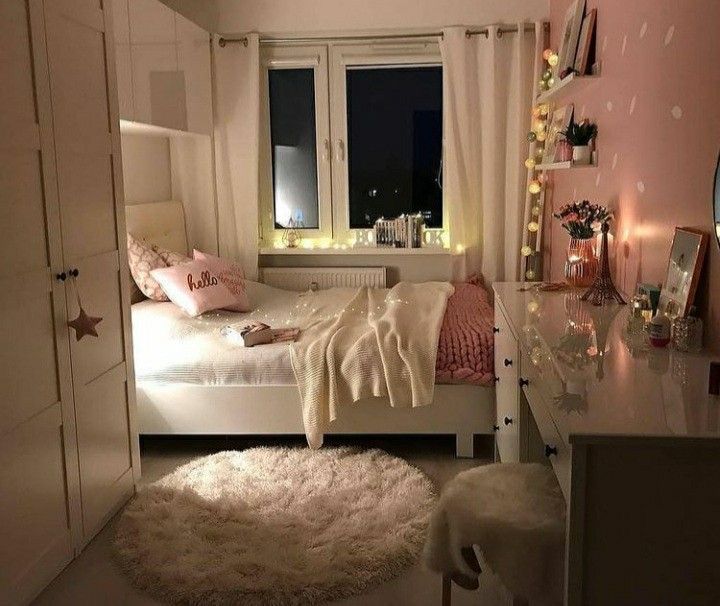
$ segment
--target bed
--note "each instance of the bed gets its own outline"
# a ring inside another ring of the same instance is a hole
[[[132,306],[134,363],[140,433],[147,435],[275,435],[304,433],[300,395],[290,361],[289,345],[277,344],[246,348],[239,346],[222,333],[224,327],[250,319],[277,325],[292,321],[292,313],[298,313],[314,294],[277,289],[260,283],[248,282],[248,293],[255,309],[247,314],[218,311],[195,318],[186,317],[173,303],[139,302]],[[456,436],[456,453],[462,457],[472,457],[474,435],[492,435],[495,415],[494,387],[459,383],[435,385],[433,404],[415,408],[392,408],[384,398],[368,398],[341,407],[341,412],[326,434],[450,434]],[[170,249],[188,251],[182,207],[177,201],[127,206],[126,211],[128,232]],[[453,377],[437,373],[436,378],[452,382]]]

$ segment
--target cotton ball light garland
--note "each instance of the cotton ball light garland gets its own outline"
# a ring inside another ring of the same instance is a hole
[[[526,245],[521,248],[521,254],[526,257],[528,257],[532,255],[533,254],[533,250],[530,246]]]
[[[528,187],[528,191],[532,194],[539,194],[542,188],[540,181],[534,180],[532,181],[531,181]]]
[[[534,158],[531,157],[526,159],[524,165],[525,163],[526,168],[530,169],[531,170],[535,168],[536,164],[536,162]]]
[[[536,221],[531,221],[528,225],[528,231],[534,233],[536,233],[539,229],[539,225]]]

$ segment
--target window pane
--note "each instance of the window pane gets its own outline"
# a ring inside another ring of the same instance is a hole
[[[298,227],[319,228],[316,141],[314,72],[312,68],[297,69],[278,69],[269,71],[269,91],[275,228],[287,227],[292,218]]]
[[[347,70],[347,98],[350,220],[350,228],[371,228],[378,217],[393,218],[405,213],[423,213],[427,227],[442,227],[442,163],[442,67],[425,67],[358,68]]]

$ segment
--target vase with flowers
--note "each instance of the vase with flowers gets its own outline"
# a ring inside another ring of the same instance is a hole
[[[584,200],[563,205],[553,216],[561,221],[561,226],[570,234],[570,242],[568,248],[564,273],[566,281],[572,286],[587,287],[592,283],[598,270],[598,262],[593,245],[596,232],[600,229],[601,225],[611,219],[611,214],[606,207]]]

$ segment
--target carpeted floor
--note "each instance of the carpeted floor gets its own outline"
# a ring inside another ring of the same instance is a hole
[[[36,604],[59,606],[101,602],[108,605],[147,606],[162,603],[135,587],[119,568],[114,558],[112,545],[117,526],[116,518],[92,541],[84,551],[38,598]],[[206,439],[158,438],[142,440],[142,484],[151,483],[191,460],[225,450],[239,450],[260,445],[283,446],[302,446],[303,438],[226,438]],[[427,474],[438,489],[458,472],[486,462],[489,459],[459,460],[454,458],[454,439],[448,438],[381,437],[375,438],[338,438],[329,437],[328,445],[346,445],[367,448],[381,448],[394,455],[401,457]],[[392,604],[396,606],[435,606],[440,604],[441,589],[440,578],[416,564],[399,576],[361,594],[331,603],[346,606],[363,606]],[[468,592],[453,586],[453,606],[497,606],[509,604],[509,597],[496,578],[489,574],[483,574],[479,591]]]

